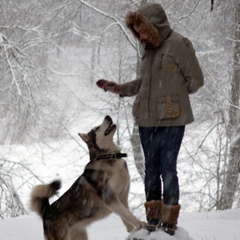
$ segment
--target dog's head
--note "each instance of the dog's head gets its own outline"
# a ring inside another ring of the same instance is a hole
[[[86,143],[89,149],[90,156],[90,160],[92,160],[101,155],[101,154],[112,153],[120,149],[113,141],[113,137],[116,131],[116,124],[113,124],[112,118],[110,116],[106,116],[103,121],[101,125],[95,127],[89,132],[87,134],[83,133],[79,133],[79,135]]]

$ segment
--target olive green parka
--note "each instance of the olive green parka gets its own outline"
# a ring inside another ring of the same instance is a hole
[[[189,94],[194,93],[203,85],[203,74],[195,53],[192,43],[186,38],[172,30],[170,26],[166,15],[160,4],[148,3],[141,7],[135,12],[129,12],[126,16],[126,23],[128,27],[132,32],[140,41],[138,32],[136,32],[133,26],[136,25],[143,31],[147,33],[151,38],[151,44],[147,44],[143,43],[145,49],[142,56],[141,65],[141,77],[135,80],[120,85],[121,97],[137,95],[133,107],[132,113],[138,126],[148,127],[159,126],[182,126],[190,123],[194,120],[191,106],[189,98]]]

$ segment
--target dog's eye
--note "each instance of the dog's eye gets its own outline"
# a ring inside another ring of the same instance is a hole
[[[95,132],[97,132],[100,128],[101,127],[96,127]]]

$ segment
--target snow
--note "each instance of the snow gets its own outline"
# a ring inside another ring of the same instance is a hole
[[[76,139],[72,140],[63,140],[63,142],[53,143],[47,147],[41,146],[23,146],[19,145],[0,148],[2,154],[9,159],[15,159],[17,155],[20,162],[31,157],[31,166],[35,171],[37,175],[47,182],[58,177],[62,178],[63,184],[62,192],[66,191],[70,184],[82,173],[83,167],[88,162],[88,154],[84,153],[83,149],[77,142],[81,143],[81,139],[77,137],[77,132],[83,132],[91,126],[103,120],[98,116],[88,119],[85,125],[80,128],[77,125],[72,132]],[[162,232],[155,232],[149,235],[146,230],[141,230],[130,235],[139,236],[146,240],[227,240],[238,240],[240,231],[240,209],[212,212],[185,212],[188,211],[193,211],[194,201],[189,199],[185,200],[181,199],[182,209],[177,230],[175,236],[170,236]],[[0,220],[0,240],[44,240],[41,221],[39,217],[35,215],[28,215],[15,218]],[[120,218],[113,214],[105,219],[97,222],[88,227],[89,240],[126,240],[129,235],[126,230]],[[141,207],[132,213],[145,222],[145,217],[142,206],[144,201],[144,197],[142,181],[132,181],[129,198],[130,206],[134,207],[139,206]],[[131,178],[132,179],[136,178],[136,171],[135,166],[131,160],[131,152],[129,152],[128,162]],[[29,200],[29,189],[24,188],[20,192],[21,198],[26,206]],[[188,186],[192,189],[195,187],[192,183],[184,185],[185,191]],[[39,154],[44,155],[43,159]],[[181,179],[185,176],[182,173]],[[123,150],[127,149],[124,145]],[[18,182],[18,178],[14,179]],[[203,197],[199,196],[203,201]],[[61,149],[57,151],[54,149]]]
[[[179,222],[179,226],[174,236],[170,236],[162,232],[154,232],[148,236],[146,230],[141,230],[132,234],[136,236],[143,237],[147,235],[146,240],[227,240],[238,240],[240,231],[240,209],[232,209],[234,210],[229,210],[213,212],[183,213],[180,214]],[[34,215],[28,215],[26,216],[22,216],[15,218],[0,220],[0,240],[44,240],[43,235],[41,221],[39,217]],[[113,214],[106,219],[93,223],[88,229],[89,240],[122,240],[127,239],[128,235],[124,226],[120,219],[117,215]],[[144,214],[134,214],[143,220],[144,220]]]

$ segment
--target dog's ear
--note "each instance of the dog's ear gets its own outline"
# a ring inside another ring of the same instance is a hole
[[[89,136],[87,134],[83,133],[79,133],[77,134],[81,137],[83,141],[87,143],[89,140]]]

